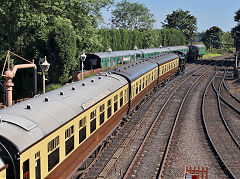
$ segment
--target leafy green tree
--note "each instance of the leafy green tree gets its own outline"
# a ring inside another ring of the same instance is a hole
[[[62,83],[62,84],[67,82],[72,71],[75,67],[77,63],[76,58],[77,47],[76,46],[76,32],[75,32],[70,20],[60,17],[53,19],[53,26],[51,31],[49,35],[49,63],[51,64],[52,68],[49,69],[49,77],[51,81],[56,83],[58,82]]]
[[[114,28],[123,28],[131,30],[138,29],[149,29],[153,28],[153,24],[155,21],[153,14],[151,14],[149,9],[142,4],[138,3],[132,3],[126,0],[123,0],[117,4],[115,8],[112,12],[112,18],[111,20],[113,29]]]
[[[235,13],[236,15],[234,17],[234,21],[239,22],[240,22],[240,9]]]
[[[221,40],[223,35],[223,31],[218,27],[216,26],[211,27],[209,30],[208,29],[205,33],[203,38],[202,39],[202,40],[207,48],[214,47],[212,48],[217,48],[221,47]]]
[[[0,68],[2,69],[7,50],[10,50],[29,60],[34,59],[36,64],[38,64],[38,59],[41,57],[47,56],[51,66],[49,70],[49,82],[63,83],[67,81],[72,70],[76,70],[77,66],[80,60],[76,52],[87,52],[94,51],[101,46],[101,39],[97,32],[98,22],[102,20],[101,9],[109,5],[113,4],[113,0],[47,0],[26,0],[16,1],[7,0],[1,1],[0,12]],[[19,79],[15,82],[14,91],[18,87],[20,87],[18,94],[22,94],[21,91],[27,91],[22,87],[26,85],[20,84],[21,81],[31,81],[26,78],[30,78],[32,73],[26,70],[22,71],[19,71],[14,79]],[[53,71],[57,69],[59,70],[57,72]]]
[[[48,51],[48,39],[53,20],[56,17],[61,17],[65,19],[69,19],[77,35],[76,43],[79,52],[82,51],[88,52],[93,51],[100,45],[100,39],[97,33],[97,27],[98,23],[102,18],[101,13],[101,9],[113,3],[113,0],[67,0],[69,1],[61,0],[54,0],[56,1],[47,0],[43,1],[39,0],[28,0],[14,1],[6,0],[1,2],[0,11],[0,21],[1,25],[0,30],[0,54],[1,60],[5,55],[7,50],[12,50],[18,54],[27,58],[33,58],[37,59],[40,57],[45,56]]]
[[[189,39],[190,39],[195,31],[197,30],[197,20],[194,16],[190,14],[190,11],[185,11],[181,9],[178,9],[174,11],[173,10],[172,14],[168,14],[166,18],[162,24],[163,27],[168,28],[174,28],[179,29],[184,33],[188,40]]]
[[[237,47],[237,50],[240,46],[240,8],[236,13],[236,15],[234,17],[234,21],[238,22],[238,25],[233,28],[231,34],[232,32],[232,35],[234,39],[235,46]]]
[[[230,45],[234,43],[234,40],[233,40],[231,32],[225,32],[221,38],[221,43],[224,45]]]

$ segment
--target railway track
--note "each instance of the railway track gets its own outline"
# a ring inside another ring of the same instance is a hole
[[[199,71],[196,72],[191,76],[182,82],[173,92],[169,97],[159,112],[149,130],[137,152],[128,168],[127,172],[125,173],[124,178],[126,178],[129,176],[134,176],[134,174],[131,175],[131,170],[134,166],[135,163],[140,162],[144,162],[143,166],[152,162],[156,155],[152,155],[154,152],[154,150],[160,150],[163,155],[160,154],[157,158],[159,159],[152,163],[161,169],[155,173],[159,179],[162,175],[165,165],[166,160],[170,147],[175,130],[176,125],[179,119],[179,115],[182,109],[182,107],[191,89],[198,80],[207,72],[204,67],[204,72],[200,72],[201,75],[199,77]],[[144,169],[142,170],[140,166],[135,165],[135,173],[137,173],[137,177],[144,178],[150,176],[153,172],[148,173]],[[148,151],[151,147],[151,154],[144,156],[144,159],[138,158],[144,149]],[[193,82],[191,78],[195,79]],[[160,161],[162,163],[156,163]],[[153,133],[153,135],[150,134]]]
[[[170,152],[172,143],[173,141],[174,136],[174,132],[176,131],[178,121],[180,120],[180,114],[182,113],[183,107],[185,104],[187,97],[188,97],[190,92],[195,85],[201,80],[204,75],[208,73],[208,71],[212,69],[212,67],[206,70],[205,70],[199,74],[196,74],[197,78],[193,78],[193,81],[190,82],[190,86],[187,86],[185,83],[184,87],[187,88],[187,91],[183,92],[184,96],[183,96],[177,112],[176,114],[177,114],[175,118],[173,127],[172,128],[170,137],[169,137],[167,146],[164,153],[160,167],[157,173],[157,178],[167,178],[171,177],[172,178],[173,176],[166,175],[164,172],[165,168],[167,165],[168,156]],[[166,172],[169,173],[171,172]]]
[[[238,141],[232,131],[233,128],[229,125],[224,116],[223,109],[223,104],[220,97],[222,79],[218,77],[218,73],[222,73],[218,71],[216,74],[208,84],[205,90],[203,99],[202,104],[202,116],[207,135],[213,149],[219,158],[220,162],[221,162],[223,167],[228,174],[232,178],[240,178],[240,151]],[[238,121],[235,119],[231,119],[232,121],[239,122],[239,117]],[[218,88],[215,83],[218,81]],[[225,100],[224,104],[228,103]],[[212,83],[212,88],[210,87]],[[237,132],[239,131],[235,131],[235,133]]]
[[[205,87],[215,74],[215,70],[211,69],[208,73],[203,76],[193,87],[189,93],[188,97],[183,105],[183,109],[180,114],[180,119],[176,127],[172,145],[166,162],[166,166],[162,176],[162,178],[183,178],[184,176],[186,166],[190,166],[193,168],[197,168],[208,167],[208,178],[228,178],[228,175],[225,174],[218,162],[218,158],[213,153],[206,136],[204,128],[202,124],[201,115],[201,99],[204,93]]]
[[[122,131],[116,136],[114,140],[98,159],[96,165],[90,169],[90,171],[80,178],[132,178],[154,178],[162,176],[161,172],[160,172],[164,162],[160,163],[161,159],[164,155],[165,148],[161,147],[168,145],[163,143],[167,141],[168,137],[166,130],[172,127],[165,127],[161,128],[153,127],[154,130],[147,135],[148,128],[149,130],[153,124],[153,118],[150,119],[150,116],[157,116],[152,112],[153,108],[163,108],[163,103],[167,100],[166,96],[170,96],[180,83],[171,82],[169,89],[165,88],[165,89],[159,91],[159,94],[153,95],[153,97],[143,105],[141,111],[143,112],[138,111],[134,114],[128,122],[128,125],[124,126]],[[227,177],[217,164],[216,164],[211,167],[213,168],[217,168],[217,172],[213,171],[214,176],[225,176]],[[183,105],[183,101],[176,98],[172,103],[172,108],[176,108],[174,102]],[[162,114],[160,127],[162,125],[164,118],[168,119],[171,118],[169,114],[166,113],[165,115]],[[191,74],[193,78],[197,79],[201,78],[200,74]],[[185,87],[185,91],[182,95],[190,92],[189,86]],[[155,156],[148,155],[152,153],[158,154],[158,158]],[[190,85],[194,86],[190,80],[186,80]],[[163,134],[158,134],[157,131],[163,131]],[[215,159],[214,163],[217,163],[215,156],[210,156]],[[131,158],[135,158],[138,159],[132,162]],[[170,112],[174,116],[177,112]],[[145,142],[142,140],[147,136],[148,136]],[[165,110],[169,113],[169,107]],[[181,110],[178,111],[178,116],[179,116]],[[151,106],[151,108],[147,108],[146,106]],[[131,163],[128,167],[127,163]],[[149,134],[154,134],[153,137]],[[141,144],[144,147],[140,148]],[[168,123],[174,123],[173,121]],[[210,151],[208,148],[208,154]]]
[[[88,178],[107,178],[107,176],[111,176],[110,178],[117,175],[118,177],[123,175],[124,167],[118,167],[116,164],[117,158],[119,154],[126,152],[130,155],[130,153],[134,154],[135,153],[138,140],[135,136],[137,136],[140,138],[145,134],[147,129],[145,125],[150,125],[151,121],[148,122],[144,119],[148,116],[152,115],[151,110],[150,112],[149,106],[157,108],[157,103],[161,106],[164,102],[166,96],[170,95],[170,94],[176,87],[180,80],[180,77],[178,77],[174,80],[169,82],[169,84],[165,86],[158,91],[152,96],[138,112],[133,115],[126,126],[124,126],[122,130],[116,137],[105,152],[104,151],[102,155],[97,162],[97,165],[89,171],[86,175],[81,177]],[[185,76],[191,75],[196,68],[199,68],[199,65],[191,65],[191,68],[187,67],[186,69],[187,73]],[[144,128],[146,129],[143,134],[139,134],[139,130]]]
[[[217,79],[217,76],[219,75],[216,75],[213,81],[212,85],[216,95],[217,95],[218,106],[221,118],[227,130],[231,136],[233,140],[240,150],[240,143],[239,145],[240,139],[240,113],[240,104],[233,98],[229,95],[229,91],[225,91],[222,87],[223,86],[223,82],[226,76],[226,71],[224,68],[224,75],[222,71],[218,72],[221,73],[222,73],[222,79],[220,75]]]
[[[223,101],[224,102],[233,110],[238,114],[240,115],[240,99],[236,96],[233,94],[232,93],[228,88],[225,82],[226,81],[228,69],[224,69],[224,74],[222,78],[221,83],[219,86],[218,92],[219,90],[220,97]]]

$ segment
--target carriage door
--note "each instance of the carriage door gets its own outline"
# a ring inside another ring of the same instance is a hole
[[[23,167],[23,179],[29,179],[30,178],[29,175],[30,177],[29,172],[29,159],[25,161],[24,160]]]
[[[40,165],[41,167],[40,162],[40,151],[38,151],[35,155],[35,179],[40,179],[41,177],[41,168]]]

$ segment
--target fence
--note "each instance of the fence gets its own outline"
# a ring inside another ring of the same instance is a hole
[[[206,167],[206,169],[203,168],[205,167],[198,167],[200,166],[196,167],[194,166],[195,167],[189,166],[191,167],[187,166],[185,168],[185,177],[183,178],[188,179],[208,179],[208,167]]]

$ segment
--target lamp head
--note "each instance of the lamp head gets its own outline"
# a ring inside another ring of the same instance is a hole
[[[107,52],[111,53],[109,52],[112,52],[112,49],[109,47],[107,51]]]
[[[138,50],[137,46],[135,45],[133,49],[136,50]]]
[[[41,69],[45,72],[47,72],[50,66],[50,65],[47,61],[46,55],[44,59],[44,60],[40,65]]]
[[[84,52],[81,56],[81,61],[85,61],[86,58],[86,54]]]

